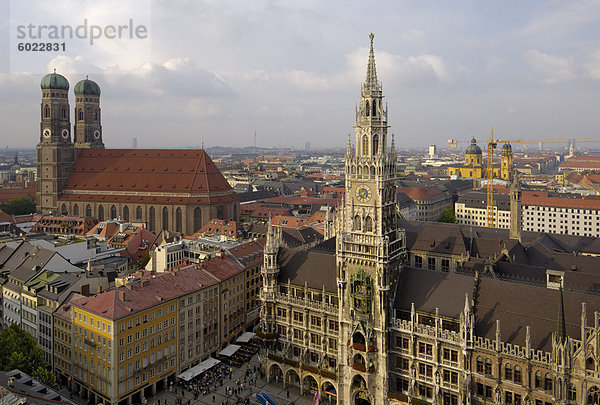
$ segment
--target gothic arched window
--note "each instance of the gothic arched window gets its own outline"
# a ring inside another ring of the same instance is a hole
[[[361,228],[361,219],[359,215],[357,215],[354,217],[353,226],[353,230],[360,230]]]
[[[166,207],[164,207],[162,211],[162,229],[164,230],[168,230],[169,224],[169,218],[168,208]]]
[[[62,118],[65,119],[67,118],[67,112],[65,107],[63,107],[62,110]]]
[[[110,209],[110,219],[116,219],[117,217],[117,210],[115,205],[112,205]]]
[[[194,218],[193,225],[194,223],[193,231],[196,232],[202,227],[202,211],[200,207],[196,207],[194,210]]]
[[[73,207],[73,215],[75,216],[79,216],[79,208],[78,204],[75,204]]]
[[[379,139],[378,135],[374,135],[373,140],[373,154],[377,154],[379,150]]]
[[[79,109],[78,116],[78,120],[83,120],[83,113],[82,109]]]
[[[150,207],[148,217],[148,226],[149,230],[154,231],[155,227],[155,211],[154,207]]]
[[[94,120],[96,120],[97,122],[98,118],[98,111],[97,108],[94,112],[94,116],[93,114]]]
[[[50,110],[48,106],[49,105],[45,105],[44,110],[44,116],[45,118],[49,118],[50,116]]]
[[[66,204],[62,204],[61,209],[61,214],[66,215],[67,213],[67,209]]]
[[[92,215],[92,210],[90,205],[88,203],[86,206],[85,212],[85,216],[87,217],[91,217]]]
[[[123,220],[128,221],[129,221],[129,210],[128,206],[124,206],[123,209]]]
[[[224,219],[224,209],[222,205],[219,205],[217,208],[217,218],[220,219]]]
[[[138,219],[138,220],[142,219],[142,210],[141,206],[137,206],[136,211],[136,219]]]
[[[176,210],[176,216],[175,220],[176,226],[176,232],[182,233],[182,212],[181,208],[178,207]]]
[[[371,217],[369,216],[367,216],[365,220],[365,224],[364,231],[369,232],[371,232],[373,229],[373,222]]]
[[[373,101],[372,106],[372,116],[375,117],[376,115],[376,103],[377,102]]]
[[[368,155],[369,153],[369,147],[368,138],[365,134],[363,137],[363,155]]]
[[[100,221],[104,221],[104,209],[102,205],[101,204],[98,208],[98,220]]]

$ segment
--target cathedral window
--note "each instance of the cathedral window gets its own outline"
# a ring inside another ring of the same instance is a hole
[[[67,215],[67,208],[65,204],[62,204],[61,209],[61,214],[66,215]]]
[[[129,210],[128,206],[124,206],[123,209],[123,220],[125,221],[129,221]]]
[[[92,215],[92,210],[90,205],[88,203],[86,206],[85,212],[85,216],[87,217],[91,217]]]
[[[45,105],[44,110],[44,116],[45,118],[49,118],[50,116],[50,110],[48,106],[49,105]]]
[[[376,104],[375,99],[372,104],[372,116],[375,117],[376,115]]]
[[[110,209],[110,218],[112,219],[116,219],[117,217],[117,210],[115,205],[112,205]]]
[[[62,109],[62,118],[65,119],[67,118],[67,114],[66,109],[64,106]]]
[[[370,105],[369,101],[366,101],[365,106],[365,115],[368,116],[369,116],[370,112]]]
[[[196,232],[202,227],[202,213],[201,208],[197,207],[194,210],[194,227],[193,231]]]
[[[373,138],[373,154],[377,154],[379,151],[379,139],[378,135],[375,135]]]
[[[369,147],[368,138],[365,134],[363,137],[363,155],[368,155],[369,153]]]
[[[78,120],[83,120],[83,113],[82,109],[79,109],[78,114]]]
[[[373,222],[370,216],[367,216],[365,220],[365,224],[364,231],[368,232],[372,232],[373,230]]]
[[[182,233],[182,212],[181,208],[178,207],[176,210],[176,232]]]
[[[169,226],[169,217],[168,208],[166,207],[164,207],[162,211],[162,229],[164,230],[168,230]]]
[[[155,229],[155,211],[154,207],[150,207],[148,217],[148,229],[152,231],[156,230]]]
[[[357,215],[354,217],[353,230],[361,230],[361,220],[359,215]]]
[[[73,215],[75,216],[79,216],[79,207],[76,203],[73,207]]]
[[[217,218],[219,219],[223,219],[224,215],[224,209],[222,205],[219,205],[217,208]]]
[[[137,206],[136,211],[136,219],[142,219],[142,210],[141,206]]]
[[[104,208],[101,204],[98,208],[98,220],[100,221],[104,221]]]

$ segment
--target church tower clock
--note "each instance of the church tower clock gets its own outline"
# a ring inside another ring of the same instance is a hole
[[[388,148],[387,106],[383,104],[382,86],[377,79],[372,33],[366,79],[362,85],[360,104],[356,109],[355,146],[353,151],[349,137],[345,161],[345,201],[340,213],[338,227],[340,231],[336,240],[336,255],[338,294],[340,304],[339,399],[341,404],[386,404],[388,388],[386,357],[387,350],[386,331],[389,321],[390,291],[405,251],[405,233],[398,229],[395,198],[396,178],[396,155],[393,137]]]
[[[55,72],[43,77],[41,83],[42,98],[41,109],[40,140],[37,146],[37,212],[44,214],[61,214],[61,207],[58,207],[58,200],[62,192],[68,177],[72,170],[74,163],[74,152],[71,134],[70,114],[68,98],[69,83],[65,77]]]

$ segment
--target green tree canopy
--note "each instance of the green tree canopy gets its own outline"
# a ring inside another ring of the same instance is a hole
[[[19,197],[0,204],[0,209],[10,215],[24,215],[34,213],[36,212],[36,203],[30,198],[26,196],[22,197]]]
[[[456,223],[456,217],[451,205],[448,205],[440,214],[438,218],[437,217],[437,222],[454,223]]]
[[[12,324],[0,333],[0,370],[9,371],[14,369],[18,369],[27,374],[37,379],[41,382],[51,387],[55,387],[55,379],[53,373],[48,370],[48,365],[45,359],[43,350],[37,346],[35,339],[16,324]]]

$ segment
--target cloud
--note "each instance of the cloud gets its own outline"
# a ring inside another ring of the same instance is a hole
[[[530,49],[523,54],[523,57],[526,63],[536,72],[543,76],[542,81],[549,84],[570,81],[576,78],[575,67],[575,63],[571,57],[564,57],[543,53],[535,49]]]
[[[169,94],[178,97],[213,97],[234,96],[235,93],[222,78],[197,66],[193,61],[187,58],[177,58],[168,60],[164,63],[148,62],[142,64],[131,69],[126,69],[116,65],[102,69],[81,57],[58,56],[48,63],[48,68],[56,68],[58,72],[67,76],[82,76],[80,72],[92,72],[99,71],[99,84],[108,86],[119,90],[119,93],[130,93],[163,96]]]
[[[586,76],[594,80],[600,80],[600,50],[595,51],[597,52],[593,52],[589,60],[584,67]]]

